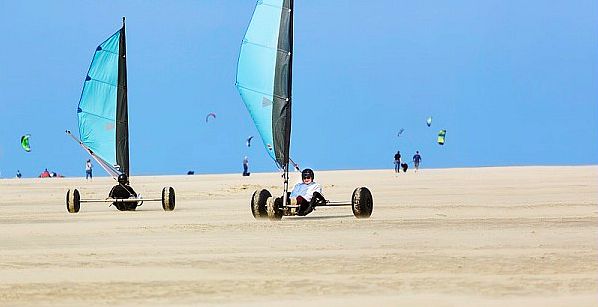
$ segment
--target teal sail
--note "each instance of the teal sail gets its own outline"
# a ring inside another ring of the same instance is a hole
[[[112,176],[122,173],[129,175],[128,122],[128,108],[127,104],[125,27],[123,18],[123,27],[97,47],[85,80],[77,111],[79,127],[80,142],[100,164],[107,164],[113,171],[107,170]]]
[[[238,61],[236,81],[236,86],[254,122],[268,153],[276,162],[279,168],[288,171],[291,124],[292,53],[293,47],[293,0],[258,0],[256,7],[242,43]]]

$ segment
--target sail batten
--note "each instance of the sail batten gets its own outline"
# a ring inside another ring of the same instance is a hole
[[[237,83],[237,87],[241,88],[245,90],[254,92],[259,94],[266,95],[271,95],[271,94],[266,93],[251,89],[252,88],[244,87],[244,86]],[[279,96],[275,95],[272,95],[272,96],[276,98],[283,99],[288,99],[288,97]],[[272,103],[271,100],[270,103]]]

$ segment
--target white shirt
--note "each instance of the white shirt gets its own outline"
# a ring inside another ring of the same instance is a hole
[[[317,183],[312,181],[311,183],[307,184],[306,184],[302,182],[296,184],[293,189],[290,196],[293,197],[301,196],[308,201],[311,201],[314,192],[317,192],[322,193],[322,191],[321,186]]]
[[[90,162],[86,162],[86,170],[88,171],[92,169],[92,163]]]

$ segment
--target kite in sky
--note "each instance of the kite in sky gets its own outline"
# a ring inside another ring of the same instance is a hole
[[[214,119],[216,118],[216,114],[211,112],[212,113],[208,113],[205,119],[206,123],[207,123],[210,117],[210,116],[214,118]]]
[[[444,129],[439,131],[437,141],[439,145],[444,145],[445,142],[446,130],[445,131]]]
[[[31,150],[30,144],[29,140],[31,135],[30,134],[26,134],[21,137],[21,145],[23,149],[27,152],[30,152]]]

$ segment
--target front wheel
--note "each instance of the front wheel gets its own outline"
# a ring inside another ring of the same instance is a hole
[[[250,205],[251,207],[252,214],[256,219],[269,217],[268,216],[266,203],[268,198],[272,196],[270,192],[265,189],[260,190],[256,190],[253,194]]]
[[[352,210],[355,217],[360,218],[368,218],[371,216],[373,209],[373,198],[371,193],[369,189],[365,187],[359,187],[354,190],[352,197]]]
[[[67,211],[70,213],[78,213],[80,209],[80,194],[78,190],[74,189],[73,191],[69,190],[67,191],[66,198],[66,203]]]
[[[283,211],[282,206],[283,199],[279,197],[275,198],[270,196],[267,200],[267,214],[269,219],[272,220],[281,220],[283,215]]]
[[[164,211],[173,211],[175,207],[175,190],[171,187],[164,187],[162,191],[162,207]]]

